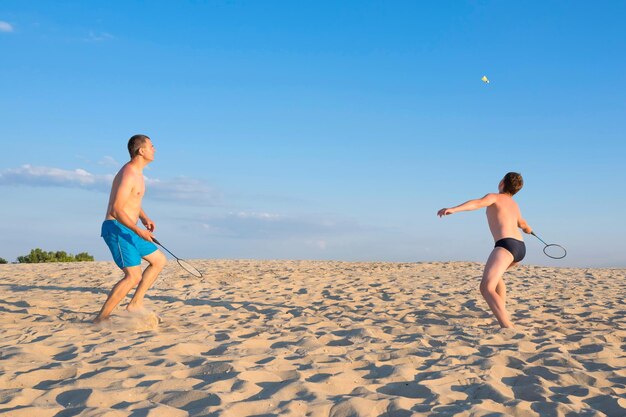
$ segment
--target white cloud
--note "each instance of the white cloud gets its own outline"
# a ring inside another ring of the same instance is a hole
[[[90,31],[85,41],[90,42],[100,42],[114,39],[114,36],[108,33],[104,32],[98,32]]]
[[[0,185],[20,185],[46,187],[78,188],[105,192],[109,193],[114,176],[110,174],[102,175],[93,174],[83,169],[67,170],[56,168],[26,165],[16,168],[6,169],[0,172]],[[165,201],[180,200],[207,205],[214,205],[219,199],[219,193],[207,184],[201,181],[185,177],[181,177],[170,180],[160,180],[145,177],[147,192],[147,197]]]
[[[104,156],[99,162],[98,160],[98,165],[107,166],[121,166],[121,164],[116,161],[113,157],[109,156]]]
[[[14,29],[12,25],[7,22],[3,21],[0,21],[0,32],[4,32],[9,33],[14,31]]]
[[[94,175],[82,169],[68,170],[46,167],[40,167],[29,165],[24,165],[18,168],[6,169],[0,173],[0,185],[19,185],[40,186],[44,187],[53,186],[58,186],[62,187],[91,189],[103,191],[109,187],[113,179],[113,175]]]
[[[92,167],[96,165],[100,166],[109,167],[114,167],[119,168],[124,164],[119,162],[111,156],[103,156],[100,160],[96,161],[92,160],[87,157],[77,154],[79,155],[75,155],[75,158],[80,161],[84,165]],[[150,167],[145,167],[148,168]]]
[[[232,216],[237,217],[241,219],[255,219],[260,220],[273,221],[280,220],[282,216],[275,214],[269,213],[249,212],[241,211],[234,213],[228,213]]]
[[[200,220],[202,229],[209,235],[236,238],[260,239],[275,238],[292,238],[305,239],[306,243],[321,249],[325,249],[327,245],[327,237],[358,233],[364,229],[352,219],[340,219],[324,216],[315,215],[311,216],[305,215],[285,215],[263,212],[248,212],[242,211],[218,215],[208,216]]]
[[[147,191],[147,195],[162,200],[180,200],[201,203],[211,205],[216,205],[220,198],[220,193],[213,187],[202,181],[186,177],[178,177],[171,180],[162,180],[145,177]]]

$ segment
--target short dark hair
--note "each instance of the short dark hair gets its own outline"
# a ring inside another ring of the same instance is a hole
[[[142,134],[136,134],[129,139],[127,147],[128,147],[128,151],[130,155],[131,159],[137,155],[140,148],[145,145],[146,141],[151,139],[147,136]]]
[[[518,191],[522,189],[523,185],[523,179],[520,173],[513,172],[509,172],[504,176],[503,180],[503,191],[511,195],[515,195]]]

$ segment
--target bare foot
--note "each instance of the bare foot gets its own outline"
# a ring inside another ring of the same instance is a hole
[[[98,315],[93,321],[94,324],[98,324],[108,322],[110,319],[110,317],[101,317]]]

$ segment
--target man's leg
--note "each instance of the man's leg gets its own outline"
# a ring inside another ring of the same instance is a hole
[[[506,302],[506,290],[504,282],[502,277],[501,277],[496,288],[496,292],[502,299],[504,305]],[[507,269],[507,271],[515,267],[520,264],[517,262],[513,262]]]
[[[157,250],[143,258],[150,264],[145,270],[133,297],[127,307],[128,312],[138,311],[143,309],[143,300],[147,291],[152,285],[164,267],[167,261],[165,256],[161,251]]]
[[[498,281],[498,283],[495,289],[496,293],[499,295],[502,300],[503,306],[506,304],[506,288],[502,276]]]
[[[508,317],[505,307],[505,302],[506,292],[502,278],[503,274],[513,262],[513,255],[505,249],[496,246],[489,257],[483,274],[483,278],[480,285],[480,290],[499,323],[501,327],[513,327]]]
[[[115,308],[130,291],[134,287],[138,284],[141,279],[141,266],[135,266],[131,267],[123,268],[124,274],[124,278],[115,285],[109,294],[101,310],[93,322],[98,323],[109,318],[110,315]]]

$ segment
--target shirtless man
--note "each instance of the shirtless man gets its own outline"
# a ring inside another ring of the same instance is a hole
[[[509,171],[500,182],[498,187],[499,193],[488,194],[479,199],[471,200],[452,208],[444,208],[438,211],[438,216],[440,217],[463,211],[476,210],[485,207],[489,226],[495,242],[495,246],[487,261],[480,286],[480,291],[502,328],[513,327],[505,308],[506,291],[502,276],[506,270],[516,265],[524,258],[526,251],[519,228],[529,235],[533,231],[522,217],[519,207],[512,197],[523,187],[522,175]]]
[[[117,265],[124,273],[124,278],[114,286],[94,322],[98,323],[108,319],[113,310],[130,291],[137,286],[135,293],[127,307],[129,312],[141,312],[143,308],[143,299],[146,292],[154,282],[166,263],[166,259],[153,242],[151,235],[155,228],[155,224],[144,212],[141,205],[145,190],[143,171],[144,167],[154,160],[155,149],[149,137],[142,135],[134,135],[127,144],[131,160],[125,164],[114,178],[105,220],[102,225],[101,235],[107,244]],[[142,273],[141,265],[142,257],[150,264]],[[139,219],[146,229],[136,226]]]

